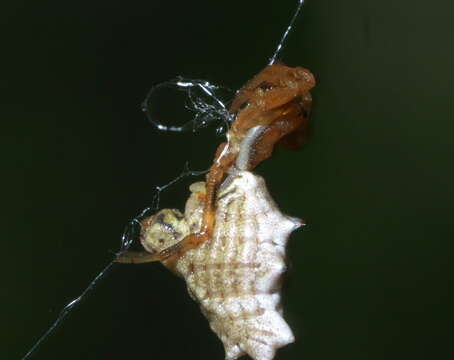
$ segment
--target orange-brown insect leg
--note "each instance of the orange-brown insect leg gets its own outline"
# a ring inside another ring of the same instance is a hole
[[[133,251],[127,251],[122,253],[116,258],[116,262],[123,263],[130,263],[134,264],[145,263],[149,262],[160,261],[160,256],[159,258],[158,254],[154,254],[144,251],[139,252]]]
[[[310,93],[305,93],[302,97],[301,103],[304,120],[300,126],[294,131],[285,136],[280,140],[279,140],[278,144],[292,150],[296,150],[302,147],[306,143],[307,139],[310,134],[309,123],[309,117],[311,110],[312,98]]]
[[[281,113],[263,132],[254,145],[254,151],[249,163],[250,169],[254,169],[257,165],[271,156],[276,143],[286,136],[293,133],[303,125],[307,121],[303,110],[299,101],[294,101],[285,105],[280,109]]]

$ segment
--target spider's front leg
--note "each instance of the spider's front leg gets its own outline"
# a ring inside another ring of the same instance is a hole
[[[155,254],[150,253],[146,251],[126,251],[121,253],[117,256],[116,261],[120,263],[135,264],[137,264],[157,261],[159,260],[156,256]]]

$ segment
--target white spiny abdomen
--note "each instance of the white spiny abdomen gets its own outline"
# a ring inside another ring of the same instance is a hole
[[[190,294],[199,303],[213,330],[223,342],[226,353],[226,359],[235,359],[247,353],[255,360],[271,360],[278,348],[295,341],[291,330],[283,318],[280,301],[281,276],[285,269],[285,246],[291,232],[301,225],[301,221],[282,214],[268,193],[264,179],[248,171],[239,171],[229,177],[218,192],[216,203],[216,223],[212,239],[189,251],[179,258],[174,269],[186,280]],[[202,213],[204,188],[203,183],[196,183],[191,187],[192,193],[186,205],[185,218],[192,232],[199,229]]]

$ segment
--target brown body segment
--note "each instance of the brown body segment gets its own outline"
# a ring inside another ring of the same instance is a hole
[[[309,90],[315,86],[315,79],[309,70],[301,67],[291,67],[278,63],[266,67],[240,89],[235,97],[229,110],[237,116],[227,134],[227,141],[219,145],[212,165],[206,177],[206,194],[201,228],[199,232],[187,236],[179,242],[160,252],[136,259],[140,262],[176,259],[187,251],[196,247],[211,237],[215,223],[215,201],[218,188],[230,168],[234,166],[242,142],[249,130],[257,126],[262,126],[266,128],[252,145],[251,157],[248,171],[254,168],[262,161],[270,157],[276,143],[282,139],[291,145],[301,141],[307,124],[307,120],[311,106],[311,98]],[[126,254],[117,259],[121,262],[134,262],[131,256]]]

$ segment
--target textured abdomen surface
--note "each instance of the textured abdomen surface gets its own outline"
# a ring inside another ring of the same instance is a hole
[[[271,360],[278,348],[294,341],[293,333],[282,316],[280,300],[281,276],[285,269],[285,246],[291,232],[301,225],[301,221],[282,214],[268,193],[264,180],[259,176],[247,171],[240,171],[229,177],[221,187],[217,195],[216,206],[216,224],[212,238],[181,256],[175,265],[175,269],[186,281],[190,294],[200,305],[202,311],[209,321],[211,327],[223,342],[226,353],[226,359],[234,359],[247,353],[255,360]],[[198,183],[192,189],[192,194],[186,205],[185,216],[192,231],[199,228],[203,204],[203,183]]]

